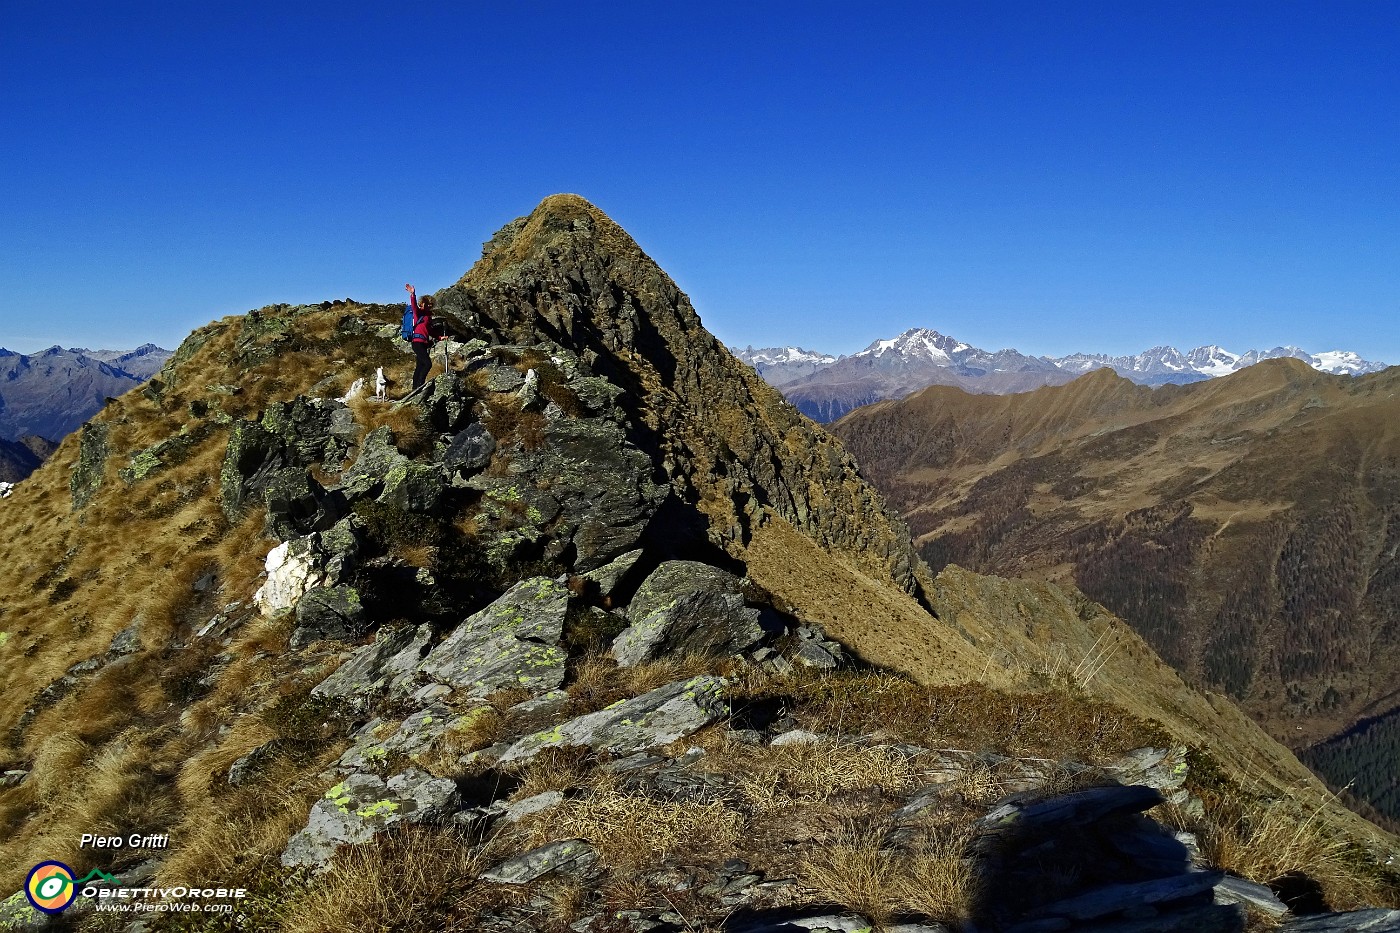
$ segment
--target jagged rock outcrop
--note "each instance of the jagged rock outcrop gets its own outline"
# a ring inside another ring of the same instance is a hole
[[[859,476],[854,461],[704,329],[687,297],[620,227],[581,197],[560,194],[545,200],[532,214],[502,228],[484,248],[483,258],[459,283],[437,295],[438,307],[468,328],[480,328],[514,342],[552,341],[574,352],[599,375],[628,392],[619,399],[642,431],[637,442],[659,463],[678,494],[708,515],[710,536],[737,551],[769,517],[781,517],[822,546],[839,549],[864,565],[875,566],[909,592],[917,592],[916,562],[898,522]]]
[[[740,580],[723,570],[693,561],[669,561],[663,563],[641,584],[629,607],[630,624],[613,643],[613,655],[622,666],[631,666],[659,656],[678,654],[740,654],[763,638],[758,611],[745,606]]]

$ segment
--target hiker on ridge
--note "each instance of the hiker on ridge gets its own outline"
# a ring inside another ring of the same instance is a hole
[[[411,315],[411,343],[416,359],[412,388],[415,392],[424,384],[431,365],[430,350],[433,340],[431,331],[433,300],[431,296],[425,296],[419,301],[413,284],[405,284],[410,297],[408,310]]]

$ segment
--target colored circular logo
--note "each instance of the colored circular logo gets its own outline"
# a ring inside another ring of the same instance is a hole
[[[55,861],[46,861],[35,866],[28,875],[24,889],[28,900],[35,909],[48,914],[56,914],[70,906],[77,894],[73,871],[65,864]]]

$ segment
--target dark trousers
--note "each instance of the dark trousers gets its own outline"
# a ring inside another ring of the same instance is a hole
[[[416,359],[416,364],[413,377],[413,389],[416,390],[424,384],[431,365],[429,345],[427,341],[413,341],[412,346]]]

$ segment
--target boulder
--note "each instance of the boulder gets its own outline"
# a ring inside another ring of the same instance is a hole
[[[340,477],[340,485],[346,496],[352,500],[378,495],[382,490],[385,477],[409,462],[407,457],[399,451],[392,441],[392,433],[388,427],[379,427],[370,432],[365,438],[355,461]]]
[[[693,733],[728,714],[728,705],[722,695],[724,680],[706,675],[668,684],[637,697],[525,737],[507,749],[497,764],[502,766],[527,762],[545,748],[567,746],[586,746],[624,755],[663,745]]]
[[[423,514],[436,513],[442,500],[445,484],[441,471],[432,465],[410,462],[405,462],[397,465],[383,477],[383,490],[376,501],[400,511]]]
[[[358,554],[359,545],[355,521],[353,517],[344,519],[331,529],[286,541],[271,550],[265,562],[267,579],[254,596],[254,601],[265,616],[272,616],[295,607],[300,599],[313,588],[337,585],[346,577]]]
[[[547,536],[553,543],[553,549],[579,573],[592,571],[635,548],[649,521],[665,499],[666,490],[654,482],[652,460],[631,443],[622,424],[601,418],[563,418],[548,422],[540,444],[513,446],[506,475],[476,474],[465,483],[498,501],[520,503],[533,535],[518,522],[506,532],[527,538]],[[539,494],[547,493],[556,517],[545,519]],[[528,513],[531,507],[542,513],[537,517]]]
[[[483,468],[489,464],[496,448],[496,440],[481,423],[473,423],[453,437],[442,458],[442,467],[449,477],[469,475]]]
[[[542,576],[521,581],[490,605],[466,619],[424,659],[418,671],[470,696],[483,696],[507,687],[524,687],[537,692],[552,690],[562,684],[567,653],[559,644],[570,594],[564,586]]]
[[[312,587],[297,601],[295,609],[296,625],[290,637],[291,648],[299,648],[318,640],[356,641],[365,635],[368,624],[366,613],[357,590],[345,584],[327,587]]]
[[[631,624],[614,642],[612,651],[620,666],[631,666],[662,655],[680,653],[739,654],[763,638],[758,611],[745,606],[739,579],[732,574],[710,565],[692,561],[668,561],[661,564],[641,585],[628,608],[627,614]]]
[[[334,786],[314,805],[306,827],[293,836],[281,857],[281,864],[289,868],[305,866],[317,870],[324,869],[340,845],[365,843],[384,830],[402,823],[438,822],[455,812],[459,804],[459,795],[454,781],[434,777],[418,769],[408,769],[386,781],[374,774],[354,773]]]
[[[598,587],[599,597],[610,598],[637,564],[643,553],[643,549],[636,549],[625,553],[601,567],[584,574],[584,577]]]
[[[554,872],[576,872],[596,862],[597,852],[587,841],[580,839],[571,839],[550,843],[509,859],[479,875],[482,880],[503,884],[522,885]]]
[[[102,483],[108,452],[108,426],[105,422],[89,421],[83,425],[80,441],[78,461],[70,479],[70,492],[74,509],[80,509],[88,503]]]
[[[374,642],[357,650],[335,671],[311,691],[312,696],[328,699],[340,699],[362,702],[378,696],[396,684],[408,685],[431,638],[431,629],[427,625],[416,627],[383,627],[378,631]]]

